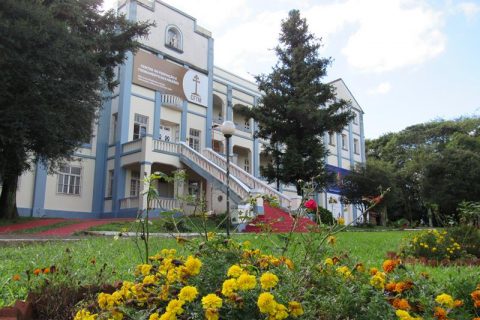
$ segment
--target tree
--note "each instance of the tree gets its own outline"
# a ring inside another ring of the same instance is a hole
[[[301,18],[298,10],[291,10],[287,18],[281,22],[280,44],[274,49],[279,60],[270,74],[257,76],[256,80],[259,88],[263,95],[258,105],[251,108],[243,108],[239,111],[248,117],[256,120],[259,124],[256,136],[268,141],[263,152],[274,162],[265,167],[261,167],[261,173],[269,182],[278,181],[295,184],[300,195],[301,185],[297,180],[309,180],[314,178],[318,186],[325,187],[327,183],[327,174],[324,161],[327,151],[323,142],[323,136],[325,132],[339,132],[352,118],[352,114],[348,110],[349,104],[343,100],[337,100],[333,86],[321,81],[326,75],[326,69],[331,63],[331,58],[319,58],[319,50],[322,41],[309,32],[306,20]]]
[[[9,218],[16,216],[16,192],[18,177],[38,161],[52,169],[71,154],[83,142],[90,141],[94,121],[104,98],[103,93],[114,88],[117,83],[115,79],[115,67],[125,62],[127,51],[133,51],[140,45],[136,39],[147,35],[151,23],[136,23],[128,21],[124,16],[117,16],[112,10],[103,14],[99,11],[103,0],[42,0],[34,1],[2,0],[0,4],[0,115],[0,176],[3,182],[0,200],[0,217]]]

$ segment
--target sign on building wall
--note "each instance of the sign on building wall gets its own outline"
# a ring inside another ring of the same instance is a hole
[[[139,50],[134,57],[133,76],[132,83],[167,94],[171,94],[200,105],[207,106],[208,94],[208,76],[194,70],[185,68],[168,61],[159,58],[152,54]]]

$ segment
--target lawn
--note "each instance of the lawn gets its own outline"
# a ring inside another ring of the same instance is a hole
[[[54,242],[4,246],[0,248],[0,306],[10,304],[17,298],[25,298],[29,286],[25,271],[29,270],[31,274],[35,268],[45,268],[54,265],[60,270],[68,268],[69,272],[67,276],[81,284],[98,283],[103,281],[110,282],[121,279],[132,279],[132,274],[135,267],[140,261],[138,251],[134,241],[130,238],[122,238],[115,240],[111,237],[93,237],[73,242]],[[409,232],[395,231],[385,232],[344,232],[337,235],[338,239],[335,248],[339,255],[343,252],[363,263],[368,267],[380,267],[388,251],[395,251],[404,237],[409,235]],[[426,271],[437,281],[446,288],[455,283],[465,281],[471,283],[480,280],[480,268],[466,267],[452,267],[434,268],[422,266],[408,266],[418,271]],[[268,235],[243,234],[235,237],[240,241],[250,240],[253,248],[257,247],[266,250],[271,250],[271,244],[280,242],[279,235]],[[163,248],[175,248],[181,251],[186,249],[176,243],[175,239],[152,238],[150,252],[154,253]],[[12,275],[19,274],[22,279],[18,281],[12,281]],[[39,280],[35,276],[31,275],[32,281]]]

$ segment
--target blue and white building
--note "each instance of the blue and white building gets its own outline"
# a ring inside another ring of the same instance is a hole
[[[119,85],[102,109],[90,143],[76,150],[72,160],[53,174],[47,174],[47,170],[38,164],[35,170],[23,174],[18,185],[17,205],[21,215],[39,217],[101,218],[108,217],[132,217],[140,209],[145,208],[143,177],[157,171],[171,174],[177,170],[186,170],[187,181],[175,184],[157,183],[160,198],[154,207],[167,210],[178,206],[178,195],[187,194],[205,197],[208,209],[217,212],[225,212],[225,140],[217,125],[226,120],[234,121],[237,129],[231,140],[232,165],[231,170],[231,202],[236,205],[256,191],[278,196],[284,207],[295,206],[295,189],[284,185],[279,192],[261,180],[259,167],[269,160],[261,157],[262,143],[253,136],[257,124],[252,120],[246,119],[236,111],[239,106],[255,106],[261,95],[255,84],[214,65],[214,40],[211,33],[198,25],[195,18],[163,2],[156,0],[120,0],[118,10],[132,20],[157,22],[137,54],[129,54],[126,63],[118,69]],[[326,134],[324,138],[330,152],[327,161],[329,169],[343,176],[354,166],[365,162],[363,126],[363,111],[343,81],[339,79],[331,82],[336,88],[338,97],[351,101],[355,119],[340,133]],[[340,205],[338,191],[333,187],[326,193],[318,195],[317,200],[337,216],[344,216],[348,222],[357,215],[353,207]]]

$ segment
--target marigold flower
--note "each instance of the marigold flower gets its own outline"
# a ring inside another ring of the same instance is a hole
[[[44,269],[43,272],[45,274],[51,273],[50,272],[50,268],[48,267]]]
[[[227,272],[227,276],[235,278],[237,278],[245,271],[240,266],[236,265],[232,265],[228,270]]]
[[[288,269],[293,270],[294,268],[294,264],[292,260],[288,258],[283,257],[283,261],[288,268]]]
[[[37,276],[42,273],[42,269],[36,268],[33,272],[34,275]]]
[[[222,289],[222,294],[227,297],[231,297],[234,293],[234,292],[237,288],[237,280],[233,278],[232,279],[228,279],[223,282]]]
[[[238,277],[236,283],[239,290],[250,290],[255,288],[256,286],[256,277],[252,275],[246,274],[244,273]]]
[[[378,272],[370,279],[370,284],[375,288],[380,289],[384,289],[385,283],[385,279],[386,277],[384,273]]]
[[[339,217],[337,220],[338,225],[344,225],[345,223],[345,219],[343,217]]]
[[[365,272],[365,266],[361,263],[357,263],[354,268],[356,271],[361,272]]]
[[[454,307],[460,307],[464,305],[462,304],[464,304],[462,300],[458,300],[458,299],[454,301]]]
[[[152,265],[148,264],[142,264],[137,266],[137,270],[144,276],[146,276],[150,274],[150,270],[152,269]]]
[[[370,274],[373,275],[377,274],[378,273],[378,269],[374,267],[372,268],[370,268]]]
[[[196,275],[200,273],[200,269],[202,265],[202,262],[197,258],[192,257],[194,256],[188,256],[187,260],[185,261],[185,265],[187,272],[191,275]]]
[[[143,280],[143,284],[146,285],[154,284],[156,281],[156,277],[153,275],[150,275],[146,276]]]
[[[439,294],[435,299],[435,301],[441,305],[445,306],[449,308],[453,308],[455,304],[453,299],[452,296],[451,296],[447,294]]]
[[[328,266],[332,266],[334,263],[332,259],[330,258],[326,258],[324,264]]]
[[[218,320],[219,318],[219,314],[218,309],[211,308],[207,308],[205,312],[205,316],[206,320]]]
[[[302,306],[299,302],[295,301],[291,301],[287,304],[289,305],[289,309],[288,307],[290,313],[293,317],[297,317],[303,315],[304,313],[303,307]]]
[[[154,313],[150,315],[149,320],[159,320],[159,315],[158,313]]]
[[[396,283],[394,282],[390,282],[385,285],[385,290],[389,292],[394,292],[396,287]]]
[[[194,300],[197,296],[198,295],[198,291],[196,287],[190,286],[186,286],[181,289],[179,294],[178,297],[181,300],[186,302],[190,302]]]
[[[329,243],[331,245],[335,245],[336,241],[336,237],[332,236],[329,236],[327,239],[327,243]]]
[[[479,301],[480,299],[480,290],[476,290],[474,291],[470,294],[473,300],[475,301]]]
[[[271,293],[267,292],[264,292],[259,295],[257,302],[257,306],[259,307],[261,313],[272,313],[275,309],[277,303],[275,301],[274,297]]]
[[[395,309],[407,310],[407,311],[411,309],[411,307],[409,304],[408,300],[404,299],[401,299],[397,298],[393,300],[392,304]]]
[[[287,311],[287,309],[283,304],[277,303],[276,302],[273,312],[269,315],[271,315],[271,318],[278,320],[286,319],[289,315]]]
[[[277,276],[274,274],[269,272],[265,272],[260,278],[260,281],[262,289],[267,290],[272,288],[276,286],[279,280]]]
[[[414,283],[410,284],[410,282],[397,282],[395,286],[394,291],[398,293],[402,293],[404,291],[410,289],[413,284]]]
[[[434,312],[434,316],[439,320],[447,320],[447,311],[444,309],[440,307],[435,307]]]
[[[184,311],[185,310],[181,307],[184,305],[185,301],[180,300],[176,299],[172,299],[168,304],[166,308],[166,312],[169,312],[173,314],[177,314],[178,315],[183,313]]]
[[[392,272],[395,268],[397,264],[397,261],[388,259],[384,261],[382,266],[384,271],[388,273]]]
[[[16,274],[12,276],[12,280],[15,281],[19,281],[21,278],[19,274]]]
[[[81,310],[77,312],[74,318],[74,320],[96,320],[97,318],[97,314],[91,314],[88,310],[84,309],[81,309]]]
[[[350,269],[346,266],[341,266],[336,269],[336,272],[340,274],[346,279],[351,278],[351,273]]]
[[[207,309],[211,308],[216,309],[221,308],[222,304],[222,299],[215,294],[208,294],[208,295],[203,297],[202,300],[202,305],[203,309]]]

